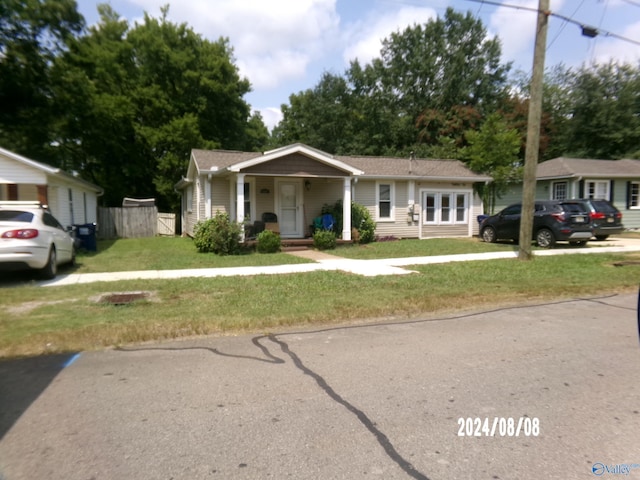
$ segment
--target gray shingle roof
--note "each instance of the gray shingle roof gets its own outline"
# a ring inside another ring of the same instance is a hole
[[[192,155],[199,171],[211,170],[211,167],[217,167],[217,169],[223,169],[235,164],[262,156],[262,152],[248,152],[221,150],[207,150],[193,149]]]
[[[397,177],[407,178],[412,177],[431,177],[453,179],[467,179],[471,181],[488,181],[491,177],[476,174],[470,170],[459,160],[411,159],[405,158],[352,156],[333,156],[322,152],[318,152],[327,156],[363,171],[365,176],[390,178]],[[205,150],[193,149],[192,154],[199,171],[207,171],[214,167],[221,170],[242,162],[263,156],[262,152],[247,152],[220,150]]]
[[[363,171],[365,176],[394,177],[429,177],[456,178],[467,179],[477,181],[483,181],[489,177],[477,174],[468,169],[460,160],[453,160],[417,159],[410,160],[407,158],[385,157],[344,156],[336,158]]]
[[[610,178],[619,177],[640,177],[640,160],[625,159],[617,160],[580,159],[560,157],[540,163],[537,167],[537,179],[552,178],[575,177],[581,176],[584,177],[606,177]]]

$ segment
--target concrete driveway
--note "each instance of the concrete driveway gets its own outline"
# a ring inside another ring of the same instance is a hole
[[[637,294],[582,299],[372,325],[355,325],[310,331],[278,332],[257,336],[213,337],[62,357],[0,361],[0,476],[3,480],[176,479],[484,479],[565,479],[616,478],[625,470],[630,478],[640,479],[640,348],[638,340]]]

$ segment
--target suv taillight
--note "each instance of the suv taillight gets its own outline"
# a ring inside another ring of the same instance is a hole
[[[602,212],[591,212],[590,215],[591,219],[594,220],[604,219],[605,218],[605,214]]]
[[[566,218],[564,214],[565,213],[552,213],[552,215],[557,221],[561,222],[565,222]]]
[[[11,239],[31,239],[37,237],[39,233],[37,229],[19,229],[17,230],[11,230],[3,233],[1,237]]]
[[[622,219],[622,213],[620,212],[616,212],[615,215],[616,218],[618,219]]]

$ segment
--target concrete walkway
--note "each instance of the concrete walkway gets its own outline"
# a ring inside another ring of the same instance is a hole
[[[405,267],[413,265],[422,265],[454,262],[487,260],[517,258],[518,253],[515,247],[512,251],[451,255],[446,255],[366,260],[353,260],[314,250],[293,251],[289,254],[311,260],[316,263],[221,268],[186,269],[180,270],[154,270],[117,272],[59,275],[56,279],[40,283],[44,286],[60,286],[100,282],[111,282],[127,280],[152,279],[172,279],[190,277],[213,277],[267,275],[321,271],[341,271],[364,276],[401,275],[417,273]],[[559,248],[535,251],[535,256],[541,256],[575,254],[640,252],[640,239],[614,238],[604,242],[590,242],[586,248]]]

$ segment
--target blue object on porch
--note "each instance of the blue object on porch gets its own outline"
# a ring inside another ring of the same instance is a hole
[[[332,230],[335,222],[333,216],[330,214],[323,214],[322,217],[322,228],[325,230]]]

